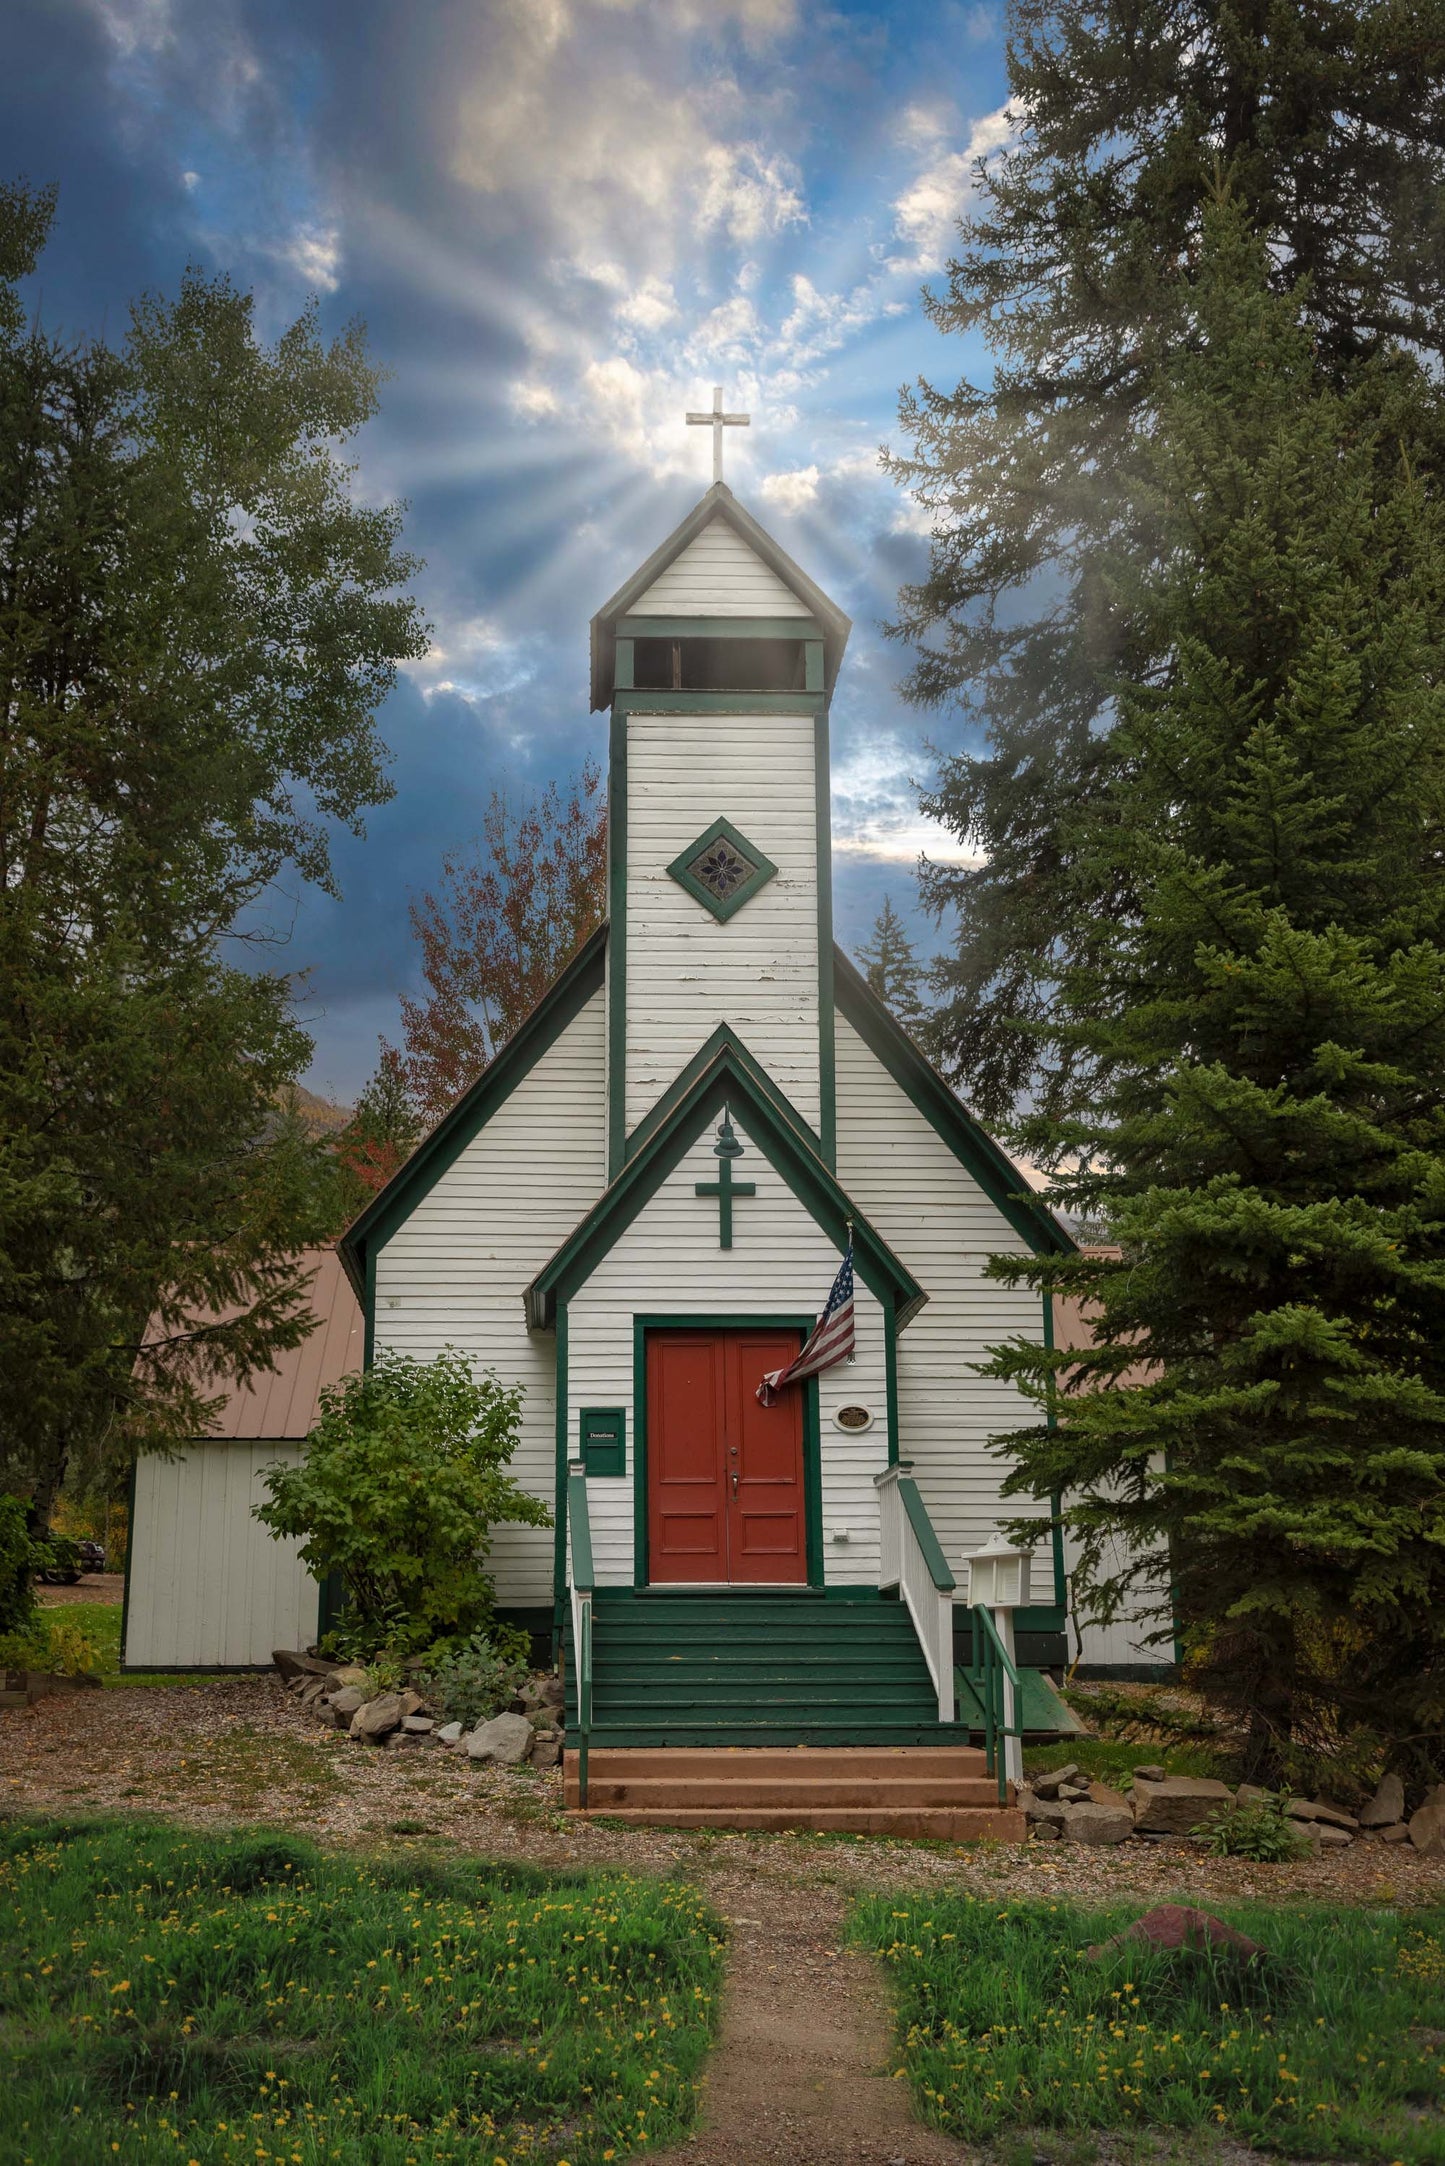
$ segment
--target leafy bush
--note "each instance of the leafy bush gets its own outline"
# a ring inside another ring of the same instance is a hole
[[[468,1729],[504,1710],[528,1677],[528,1665],[500,1635],[491,1638],[481,1632],[450,1649],[423,1674],[428,1697],[445,1721],[458,1720]],[[520,1635],[510,1634],[506,1636],[513,1641]]]
[[[12,1494],[0,1495],[0,1634],[26,1630],[35,1613],[34,1579],[43,1562],[42,1553],[29,1534],[26,1505],[20,1497]]]
[[[1288,1817],[1289,1792],[1268,1795],[1253,1804],[1223,1808],[1208,1816],[1202,1827],[1203,1846],[1213,1855],[1221,1857],[1240,1857],[1257,1862],[1289,1862],[1304,1856],[1309,1844]]]
[[[264,1472],[269,1498],[254,1514],[276,1536],[300,1539],[302,1559],[318,1578],[339,1572],[351,1606],[353,1646],[370,1631],[370,1652],[422,1650],[440,1637],[484,1631],[492,1612],[495,1591],[485,1568],[489,1529],[500,1521],[548,1526],[550,1512],[504,1472],[518,1441],[522,1390],[504,1386],[490,1371],[477,1379],[461,1353],[449,1348],[428,1363],[390,1352],[321,1395],[322,1416],[308,1438],[304,1462],[298,1466],[274,1464]]]
[[[101,1650],[90,1633],[76,1620],[62,1614],[48,1619],[36,1612],[27,1628],[0,1635],[0,1668],[52,1673],[72,1677],[94,1674],[101,1665]]]

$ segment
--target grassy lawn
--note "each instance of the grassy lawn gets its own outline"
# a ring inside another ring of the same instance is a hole
[[[1051,1746],[1024,1746],[1024,1770],[1027,1777],[1074,1762],[1088,1779],[1126,1787],[1135,1765],[1163,1765],[1169,1775],[1230,1778],[1227,1760],[1219,1751],[1200,1744],[1153,1746],[1133,1741],[1075,1735]]]
[[[206,1838],[158,1822],[0,1822],[0,2048],[8,2071],[4,2157],[36,2166],[94,2166],[101,2160],[319,2166],[440,2166],[441,2161],[602,2163],[670,2140],[691,2120],[698,2067],[709,2041],[721,1950],[709,1913],[679,1884],[596,1874],[561,1875],[440,1858],[356,1859],[269,1832]]]
[[[1288,2156],[1405,2162],[1405,2166],[1445,2160],[1445,1915],[1230,1905],[1226,1917],[1271,1952],[1259,1971],[1199,1955],[1128,1951],[1085,1962],[1082,1950],[1128,1924],[1139,1911],[1085,1912],[1062,1905],[992,1904],[964,1897],[921,1900],[878,1896],[860,1902],[854,1927],[863,1944],[882,1954],[891,1975],[904,2042],[901,2055],[921,2114],[960,2140],[998,2139],[1011,2130],[1219,2132]]]
[[[92,1673],[107,1687],[145,1687],[193,1685],[205,1681],[208,1673],[122,1673],[120,1669],[122,1606],[116,1603],[79,1602],[42,1606],[37,1615],[36,1632],[42,1639],[52,1628],[80,1631],[91,1646],[96,1657]],[[46,1667],[40,1645],[34,1650],[39,1666]]]

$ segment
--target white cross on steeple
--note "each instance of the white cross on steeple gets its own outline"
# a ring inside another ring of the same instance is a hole
[[[707,425],[713,429],[713,482],[720,483],[723,478],[723,429],[728,426],[747,426],[751,422],[748,414],[724,413],[722,403],[723,394],[721,386],[713,386],[713,408],[709,411],[686,413],[687,425]]]

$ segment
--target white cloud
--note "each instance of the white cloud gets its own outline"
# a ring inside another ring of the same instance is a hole
[[[558,395],[549,385],[535,379],[514,382],[509,388],[509,396],[514,409],[526,419],[537,420],[556,413],[561,405]]]
[[[973,190],[975,162],[994,153],[1010,140],[1011,131],[1008,108],[1002,107],[975,122],[963,151],[943,153],[932,160],[894,202],[895,233],[909,254],[890,259],[890,268],[923,275],[937,270],[945,259],[957,222]]]
[[[805,468],[771,474],[763,478],[757,488],[764,500],[789,512],[796,512],[816,501],[819,482],[819,469],[815,464]]]
[[[976,854],[961,847],[955,836],[920,813],[914,773],[920,753],[895,732],[884,732],[854,745],[835,766],[832,783],[832,827],[835,852],[879,863],[915,865],[923,853],[937,863],[960,865],[980,862]]]
[[[619,321],[643,333],[655,333],[676,320],[680,314],[674,289],[670,283],[655,276],[648,276],[636,289],[626,293],[615,312]]]
[[[507,637],[491,617],[475,616],[445,623],[425,655],[402,666],[427,698],[446,693],[479,705],[517,689],[529,681],[534,673],[520,642]]]
[[[309,224],[297,228],[287,239],[269,251],[296,271],[310,288],[332,294],[338,287],[342,251],[339,229]]]

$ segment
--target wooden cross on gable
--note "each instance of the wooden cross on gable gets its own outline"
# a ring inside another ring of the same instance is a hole
[[[720,483],[723,478],[723,430],[729,426],[750,426],[750,415],[724,412],[722,403],[723,395],[722,386],[713,386],[713,406],[710,411],[688,412],[686,418],[687,425],[710,426],[713,431],[713,482]]]
[[[733,1244],[732,1206],[734,1198],[755,1196],[756,1188],[753,1182],[734,1181],[733,1162],[744,1153],[732,1128],[728,1110],[725,1106],[713,1152],[720,1160],[719,1177],[716,1181],[695,1183],[695,1193],[701,1197],[717,1196],[719,1211],[719,1247],[729,1251]]]

